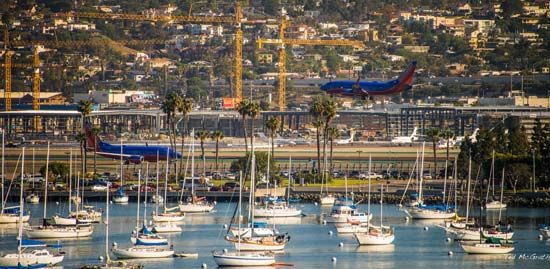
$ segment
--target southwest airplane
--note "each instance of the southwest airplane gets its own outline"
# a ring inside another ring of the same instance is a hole
[[[416,61],[413,61],[406,71],[397,79],[383,82],[375,81],[359,81],[359,77],[356,81],[347,80],[343,81],[332,81],[325,84],[319,88],[329,94],[334,95],[350,96],[355,97],[360,97],[365,100],[370,96],[381,95],[386,95],[403,92],[412,88],[413,77],[416,67]]]
[[[87,151],[93,151],[95,146],[96,154],[109,158],[116,159],[122,159],[127,163],[131,163],[138,164],[144,161],[151,162],[156,162],[157,160],[166,160],[168,154],[170,159],[182,158],[182,154],[176,151],[170,149],[170,147],[164,146],[151,146],[147,145],[143,146],[137,145],[114,145],[104,142],[97,136],[94,137],[88,124],[86,124],[85,131],[87,142]]]

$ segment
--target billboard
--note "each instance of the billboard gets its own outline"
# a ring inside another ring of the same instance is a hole
[[[234,109],[235,107],[235,98],[223,98],[223,108],[226,109]]]

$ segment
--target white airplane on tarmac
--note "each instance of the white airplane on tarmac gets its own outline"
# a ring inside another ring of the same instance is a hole
[[[349,138],[341,139],[340,139],[334,142],[338,145],[344,145],[353,143],[355,132],[356,131],[352,129],[351,128],[349,132],[350,134]]]
[[[459,136],[449,140],[449,147],[452,148],[456,146],[460,146],[464,141],[465,137],[463,136]],[[468,135],[469,140],[473,143],[477,143],[477,135],[479,131],[479,128],[475,128],[473,133],[469,136]],[[444,138],[438,142],[438,143],[436,147],[439,149],[443,149],[447,148],[447,142]]]
[[[392,144],[396,144],[411,143],[418,140],[418,136],[417,133],[418,129],[416,126],[413,130],[413,132],[410,136],[406,136],[394,137],[391,141]]]

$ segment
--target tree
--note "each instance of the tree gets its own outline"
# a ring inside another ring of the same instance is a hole
[[[236,109],[241,116],[242,117],[243,125],[244,136],[245,146],[245,155],[248,151],[247,130],[246,125],[247,127],[246,120],[247,116],[249,115],[250,107],[250,101],[245,99],[240,102],[237,105]]]
[[[448,164],[449,160],[450,141],[450,140],[454,138],[455,137],[454,133],[451,129],[447,128],[441,132],[441,138],[445,139],[446,143],[446,161]]]
[[[517,125],[519,126],[515,126],[509,130],[509,140],[514,142],[509,144],[509,152],[517,156],[523,156],[528,154],[529,152],[529,144],[527,138],[525,134],[525,128],[522,126]]]
[[[509,19],[512,15],[517,14],[521,14],[523,10],[523,5],[521,1],[519,0],[506,0],[501,3],[501,5],[502,13],[504,17],[504,18]]]
[[[320,173],[321,170],[320,165],[321,156],[320,149],[320,137],[321,131],[323,127],[323,121],[321,120],[314,120],[312,123],[312,124],[316,129],[316,135],[317,153],[317,173]]]
[[[267,172],[268,154],[267,152],[259,151],[255,152],[256,160],[256,174],[259,175],[265,174]],[[248,167],[250,163],[251,157],[251,153],[247,153],[245,156],[241,157],[236,160],[232,162],[230,169],[233,171],[245,171]],[[273,166],[273,159],[270,159],[269,161],[271,169]],[[245,173],[242,174],[248,179],[249,175]]]
[[[208,131],[204,130],[200,130],[195,133],[195,138],[200,140],[201,152],[201,157],[203,160],[203,162],[205,158],[204,145],[205,140],[209,137],[209,135]]]
[[[83,170],[85,166],[85,160],[84,158],[85,154],[86,138],[86,134],[83,132],[79,132],[76,137],[76,139],[79,143],[81,159]]]
[[[544,144],[545,136],[544,129],[539,118],[535,118],[535,123],[533,127],[533,132],[531,138],[531,149],[534,150],[537,155],[540,156],[542,152],[543,146],[544,148],[543,142]]]
[[[202,96],[204,98],[208,93],[206,89],[207,87],[203,81],[198,77],[192,77],[187,80],[187,89],[186,96],[192,97],[195,100],[200,100]]]
[[[260,108],[258,103],[256,102],[251,102],[249,107],[248,114],[251,119],[251,131],[250,135],[251,143],[251,147],[254,147],[253,141],[254,133],[254,121],[256,117],[260,114]]]
[[[330,127],[328,131],[328,134],[330,142],[330,169],[332,172],[333,168],[333,144],[334,140],[340,138],[340,131],[335,127]]]
[[[189,98],[182,98],[182,101],[177,103],[178,106],[176,107],[178,112],[182,113],[182,118],[184,121],[183,126],[181,132],[181,151],[183,154],[184,150],[185,134],[185,129],[186,123],[188,120],[188,114],[192,111],[193,105],[193,99]],[[183,157],[180,161],[180,170],[183,169]],[[174,140],[174,144],[176,143]]]
[[[178,93],[174,92],[170,92],[165,98],[161,105],[162,111],[166,114],[166,118],[168,127],[168,133],[170,142],[170,146],[174,151],[175,147],[175,137],[174,118],[177,108],[181,106],[181,103],[183,99]]]
[[[323,110],[322,114],[324,121],[323,143],[323,160],[326,160],[326,153],[327,141],[329,134],[328,134],[330,126],[330,124],[332,120],[336,115],[336,104],[333,99],[324,97],[322,105],[323,105]],[[326,176],[325,174],[327,169],[326,165],[328,164],[324,163],[324,168],[323,175]]]
[[[432,142],[433,153],[434,167],[434,178],[436,178],[438,174],[437,166],[436,149],[436,143],[439,141],[440,137],[440,133],[439,129],[433,128],[428,130],[427,129],[426,135],[428,139],[428,140]]]
[[[87,169],[87,156],[86,152],[87,146],[86,135],[84,129],[84,125],[87,123],[86,118],[91,114],[92,110],[92,102],[89,100],[81,100],[77,105],[77,111],[81,113],[81,131],[84,135],[84,138],[81,146],[83,150],[83,155],[81,151],[81,155],[83,159],[82,166],[82,170],[85,176]]]
[[[309,112],[312,116],[313,120],[312,125],[316,128],[317,156],[317,172],[319,173],[321,169],[320,168],[320,133],[323,127],[323,123],[322,117],[324,108],[323,104],[322,99],[321,97],[316,97],[313,101],[313,102],[310,108]]]
[[[216,142],[215,149],[215,171],[218,171],[218,164],[219,148],[219,144],[220,140],[223,140],[224,136],[224,135],[223,131],[219,130],[217,130],[211,133],[211,139],[215,141]]]
[[[516,193],[518,188],[527,188],[529,184],[529,177],[528,175],[532,172],[528,164],[522,163],[512,163],[507,166],[511,168],[505,170],[505,177],[508,182],[510,187],[514,190],[514,193]]]
[[[48,173],[49,173],[48,177],[53,176],[53,178],[57,178],[59,177],[66,176],[69,172],[69,168],[67,164],[59,162],[53,162],[49,164]],[[46,171],[46,167],[45,165],[41,167],[39,171],[42,176],[45,176]]]
[[[279,117],[270,117],[266,120],[265,124],[266,128],[270,131],[271,145],[271,158],[275,159],[274,150],[274,139],[276,132],[279,127],[281,122]]]

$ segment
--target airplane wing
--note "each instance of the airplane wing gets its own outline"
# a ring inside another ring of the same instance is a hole
[[[119,159],[122,158],[123,160],[131,162],[137,164],[141,163],[143,160],[143,156],[139,155],[122,154],[118,153],[106,152],[98,152],[96,153],[102,156],[115,159]]]

